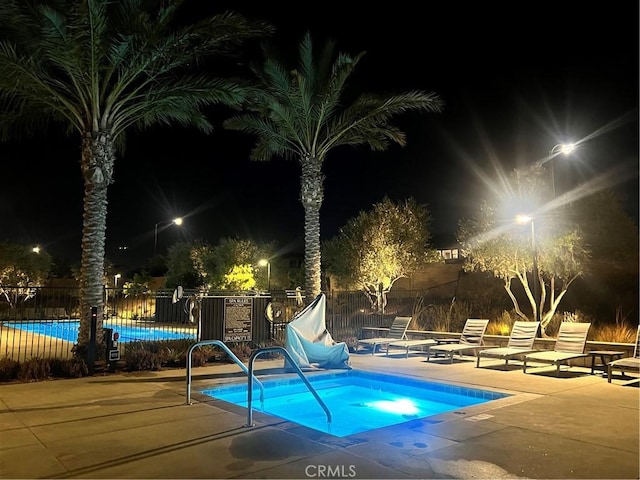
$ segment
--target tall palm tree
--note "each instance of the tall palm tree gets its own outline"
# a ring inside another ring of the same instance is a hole
[[[336,51],[334,41],[328,41],[315,60],[311,36],[308,31],[299,45],[299,59],[297,68],[290,68],[267,54],[263,65],[253,67],[259,86],[260,94],[247,105],[247,112],[229,118],[224,124],[226,128],[246,132],[259,137],[251,153],[251,160],[267,161],[274,155],[296,160],[301,168],[300,197],[304,210],[304,240],[305,286],[307,302],[311,301],[321,290],[320,211],[323,200],[323,164],[329,152],[335,148],[346,145],[355,146],[366,145],[374,150],[383,151],[393,142],[404,147],[406,140],[405,134],[390,122],[395,116],[410,111],[440,112],[444,106],[439,96],[432,92],[411,91],[393,96],[379,96],[363,93],[350,103],[345,103],[345,91],[348,80],[364,53],[353,56]]]
[[[78,347],[87,347],[89,342],[91,306],[97,306],[100,313],[103,309],[103,284],[108,186],[112,183],[116,154],[123,151],[126,132],[134,128],[143,129],[152,125],[177,125],[194,127],[207,134],[213,128],[205,113],[205,107],[216,104],[240,105],[249,90],[239,82],[201,73],[202,63],[213,56],[231,53],[247,39],[260,37],[272,29],[266,24],[249,22],[242,16],[229,12],[190,22],[179,14],[183,0],[149,2],[142,0],[113,1],[107,0],[0,0],[0,136],[4,140],[59,124],[70,134],[77,135],[81,143],[81,168],[84,184],[80,300],[81,321],[78,336]],[[99,314],[98,340],[103,336]]]

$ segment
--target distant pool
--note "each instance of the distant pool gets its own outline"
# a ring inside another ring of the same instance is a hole
[[[332,422],[328,424],[326,414],[317,401],[298,377],[264,381],[264,406],[260,403],[258,387],[253,389],[254,397],[252,404],[254,410],[297,423],[313,429],[339,437],[343,437],[438,414],[469,406],[483,403],[509,396],[503,393],[417,380],[398,376],[353,370],[346,372],[308,375],[307,378],[331,413]],[[227,385],[205,390],[200,393],[247,408],[247,382],[241,384]]]
[[[110,328],[119,334],[119,342],[124,343],[138,341],[156,341],[180,339],[196,339],[196,332],[181,331],[177,329],[165,329],[150,327],[145,327],[127,326],[106,321],[103,321],[103,328]],[[76,343],[78,334],[79,321],[49,321],[27,322],[8,322],[3,325],[37,334],[44,335]]]

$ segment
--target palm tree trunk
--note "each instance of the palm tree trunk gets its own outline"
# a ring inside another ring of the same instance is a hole
[[[304,237],[305,241],[304,248],[305,274],[305,304],[308,305],[321,291],[321,260],[320,237],[320,211],[323,200],[323,187],[324,177],[321,170],[322,161],[316,158],[311,157],[301,160],[301,201],[305,212],[304,223]]]
[[[90,340],[91,318],[91,307],[97,307],[98,314],[96,339],[99,346],[102,342],[102,321],[104,313],[103,290],[107,203],[107,188],[112,181],[115,156],[111,136],[107,133],[89,133],[84,136],[82,146],[82,159],[81,164],[84,182],[83,224],[80,287],[80,323],[78,335],[78,352],[85,352]]]

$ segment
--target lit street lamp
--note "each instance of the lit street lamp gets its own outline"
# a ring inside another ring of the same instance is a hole
[[[533,309],[534,317],[534,321],[540,321],[540,305],[539,298],[540,300],[539,285],[539,275],[537,257],[537,246],[534,221],[533,217],[523,214],[518,214],[516,217],[516,223],[523,225],[530,223],[531,227],[531,236],[533,256],[533,270],[532,274],[533,280],[533,291],[534,305]]]
[[[183,221],[182,217],[177,217],[171,220],[159,222],[155,224],[154,229],[154,256],[156,255],[157,251],[157,247],[158,227],[161,225],[167,225],[174,224],[178,226],[182,225]]]
[[[36,246],[32,248],[32,252],[38,254],[39,254],[41,250],[39,246]]]
[[[570,154],[575,150],[576,146],[573,144],[557,144],[550,150],[549,157],[549,161],[551,161],[550,167],[552,186],[553,199],[556,197],[555,176],[554,173],[553,161],[552,161],[554,157],[561,153],[566,156]]]
[[[113,307],[112,316],[116,317],[116,309],[117,303],[116,298],[117,294],[116,289],[117,289],[118,281],[121,277],[121,274],[118,273],[114,275],[114,280],[113,301]]]
[[[271,269],[270,262],[266,259],[263,259],[259,260],[258,265],[262,267],[266,266],[267,268],[267,280],[268,286],[267,290],[270,291],[270,285]]]

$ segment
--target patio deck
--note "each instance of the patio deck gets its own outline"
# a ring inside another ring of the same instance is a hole
[[[246,378],[236,365],[228,364],[193,369],[192,405],[186,405],[185,369],[121,374],[23,384],[3,384],[0,389],[0,478],[343,478],[366,479],[398,478],[551,479],[639,479],[639,389],[616,377],[611,385],[600,373],[591,376],[589,368],[575,367],[555,378],[555,367],[538,367],[525,375],[516,361],[505,372],[501,361],[483,363],[482,368],[475,368],[474,357],[457,360],[452,364],[436,361],[426,362],[424,354],[407,357],[401,352],[397,355],[351,354],[353,368],[398,374],[473,387],[503,390],[515,394],[511,397],[349,437],[338,438],[254,412],[255,427],[245,428],[247,410],[195,393],[217,382]],[[261,376],[282,373],[282,360],[256,361],[256,375]]]

